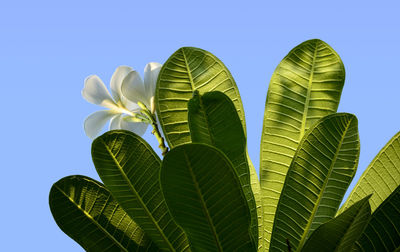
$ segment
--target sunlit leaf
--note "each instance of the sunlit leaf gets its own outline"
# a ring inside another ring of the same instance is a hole
[[[265,243],[269,244],[276,209],[287,171],[300,141],[306,132],[316,121],[325,116],[336,112],[339,102],[345,78],[345,71],[341,59],[331,47],[321,40],[314,39],[302,43],[289,52],[287,56],[283,59],[274,72],[270,82],[266,102],[261,142],[260,165],[260,178],[263,203],[265,239]]]
[[[400,132],[398,132],[382,149],[366,169],[353,189],[351,193],[339,212],[339,213],[360,199],[370,194],[373,194],[370,200],[371,210],[373,213],[377,207],[400,185]]]
[[[169,146],[172,148],[178,145],[191,142],[187,115],[188,111],[187,104],[192,97],[194,91],[197,90],[202,94],[211,91],[220,91],[226,94],[234,103],[244,128],[245,128],[245,123],[243,107],[237,87],[234,80],[229,71],[219,59],[209,52],[198,48],[188,47],[184,47],[177,50],[164,64],[159,74],[156,91],[156,97],[155,99],[158,117]]]
[[[317,227],[333,218],[356,171],[359,155],[359,141],[357,119],[353,114],[342,113],[326,116],[309,129],[301,141],[288,171],[276,212],[270,247],[270,251],[287,251],[286,240],[290,242],[293,249],[301,250],[307,238]]]

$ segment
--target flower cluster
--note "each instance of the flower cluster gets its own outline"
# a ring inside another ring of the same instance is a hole
[[[157,78],[162,64],[152,62],[146,65],[144,72],[144,79],[143,81],[138,72],[127,66],[121,66],[117,68],[112,76],[110,83],[111,91],[111,95],[101,79],[97,75],[92,75],[86,78],[82,92],[82,97],[89,102],[109,109],[107,110],[100,110],[88,116],[84,123],[84,127],[86,135],[93,139],[98,136],[106,123],[110,120],[109,130],[119,129],[123,129],[131,131],[141,136],[145,133],[149,123],[148,118],[143,113],[143,105],[150,110],[153,116],[155,112],[154,99]]]

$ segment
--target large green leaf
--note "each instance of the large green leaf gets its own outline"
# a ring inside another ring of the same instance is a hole
[[[360,238],[355,245],[354,250],[359,251],[374,251],[378,252],[383,251],[395,251],[400,245],[400,186],[393,191],[374,212],[371,217],[371,219]]]
[[[352,205],[355,202],[369,194],[372,194],[370,201],[372,213],[400,184],[400,132],[398,132],[386,145],[379,153],[364,172],[354,188],[348,198],[339,211],[340,212]]]
[[[215,148],[204,144],[193,143],[179,146],[168,152],[163,161],[160,175],[163,192],[169,208],[176,221],[186,232],[190,241],[192,251],[256,251],[256,247],[250,233],[250,226],[251,220],[249,208],[238,177],[230,161],[222,152]]]
[[[135,222],[132,220],[113,198],[108,190],[100,183],[90,178],[84,176],[76,175],[66,177],[56,182],[51,189],[49,199],[50,208],[54,218],[59,227],[69,236],[82,246],[87,251],[97,252],[102,251],[158,251],[157,247]]]
[[[357,118],[353,115],[345,113],[340,113],[326,116],[309,129],[301,141],[288,171],[276,212],[270,247],[271,251],[287,251],[286,240],[288,239],[293,249],[301,250],[309,234],[322,224],[334,217],[342,199],[356,171],[359,155],[359,140],[357,122]]]
[[[252,220],[251,228],[253,236],[257,244],[258,236],[258,225],[256,204],[250,183],[249,165],[246,152],[246,137],[241,122],[234,105],[228,96],[218,91],[214,91],[199,95],[197,91],[194,96],[189,102],[188,108],[189,108],[188,118],[192,141],[195,143],[202,143],[214,146],[223,152],[230,160],[238,175],[250,209]],[[260,212],[259,218],[262,213]]]
[[[171,149],[178,145],[191,142],[188,120],[188,112],[187,103],[192,97],[194,91],[197,90],[201,94],[211,91],[220,91],[227,95],[233,102],[243,126],[244,131],[246,132],[244,111],[238,88],[232,76],[227,68],[219,59],[209,52],[198,48],[188,47],[184,47],[177,50],[164,64],[159,74],[156,91],[155,99],[157,114],[166,139]],[[256,170],[250,161],[250,171],[251,183],[254,195],[260,195],[259,182]],[[262,206],[257,206],[260,212]],[[260,221],[259,225],[263,225]]]
[[[307,130],[319,119],[329,114],[336,112],[339,102],[344,82],[345,72],[341,59],[333,49],[323,41],[315,39],[305,42],[294,48],[281,62],[276,69],[270,81],[266,102],[261,142],[260,165],[260,177],[264,216],[265,244],[269,243],[274,218],[276,209],[287,171],[300,141]]]
[[[371,212],[369,202],[370,195],[357,202],[340,215],[317,228],[306,242],[301,252],[313,252],[318,251],[331,252],[337,251],[346,252],[350,251],[355,243],[361,235],[370,220]]]
[[[188,47],[184,47],[177,50],[164,64],[159,74],[156,91],[155,100],[158,117],[169,146],[172,148],[178,145],[191,142],[187,114],[188,113],[187,104],[192,96],[194,90],[198,90],[202,94],[209,91],[220,91],[226,94],[234,103],[243,125],[245,126],[244,112],[243,107],[237,87],[234,80],[229,71],[219,59],[209,52],[198,48]]]
[[[171,251],[187,251],[189,247],[187,239],[182,229],[177,226],[169,212],[161,191],[159,180],[159,174],[161,167],[161,161],[157,155],[149,145],[141,138],[132,132],[121,130],[107,132],[92,142],[92,157],[99,176],[115,198],[131,218],[135,220],[146,233],[157,245],[161,249]]]

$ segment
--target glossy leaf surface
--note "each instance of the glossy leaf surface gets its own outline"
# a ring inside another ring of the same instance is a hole
[[[364,230],[370,219],[371,213],[370,206],[368,202],[370,196],[367,197],[357,202],[340,215],[317,228],[306,242],[301,252],[312,252],[317,251],[332,252],[336,251],[345,252],[350,251]]]
[[[287,172],[299,143],[305,133],[316,121],[325,116],[336,112],[339,102],[344,82],[345,72],[341,59],[333,49],[323,41],[315,39],[304,42],[296,47],[283,59],[274,72],[270,82],[266,101],[262,135],[261,140],[260,167],[260,178],[264,213],[265,243],[269,244],[276,209],[283,186]]]
[[[249,165],[246,153],[246,137],[240,119],[232,102],[227,96],[220,92],[216,91],[212,92],[208,92],[201,96],[197,92],[189,102],[189,112],[188,116],[189,120],[189,126],[193,143],[202,143],[211,145],[222,151],[230,160],[239,177],[241,184],[249,206],[252,218],[252,234],[256,241],[258,240],[258,231],[257,210],[254,196],[251,188],[250,181]],[[259,218],[262,213],[260,212]]]
[[[238,177],[229,159],[221,152],[213,147],[203,144],[193,143],[179,146],[168,152],[163,161],[160,177],[164,195],[171,213],[176,221],[185,231],[190,241],[192,251],[256,251],[256,247],[250,233],[250,211]]]
[[[301,250],[307,238],[317,227],[334,217],[342,199],[356,171],[359,155],[359,142],[357,120],[355,116],[347,113],[340,113],[326,116],[309,129],[300,143],[288,172],[276,212],[271,242],[270,251],[287,251],[286,239],[288,239],[293,249]]]
[[[369,194],[372,194],[370,201],[372,213],[400,184],[400,132],[398,132],[382,149],[364,172],[359,180],[341,209],[340,212],[347,208],[356,201],[364,197]]]
[[[84,176],[76,175],[66,177],[56,182],[51,189],[49,199],[50,208],[54,218],[60,229],[82,246],[85,250],[94,252],[103,251],[159,251],[155,245],[143,231],[126,213],[118,204],[107,189],[99,182]]]
[[[115,198],[131,218],[135,220],[160,249],[171,251],[185,251],[189,249],[187,239],[182,229],[177,226],[169,212],[161,191],[159,180],[159,174],[161,166],[161,160],[149,145],[141,138],[132,132],[121,130],[108,132],[97,138],[92,145],[92,158],[99,176]]]

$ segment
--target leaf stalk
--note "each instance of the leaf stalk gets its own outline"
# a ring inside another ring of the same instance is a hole
[[[165,156],[165,155],[169,150],[167,146],[166,147],[164,139],[162,136],[159,130],[158,124],[156,119],[156,115],[150,112],[150,111],[142,102],[138,102],[139,107],[143,110],[140,111],[148,118],[151,123],[152,127],[153,128],[152,133],[156,138],[159,144],[159,146],[158,146],[161,150],[162,151],[162,155]]]

